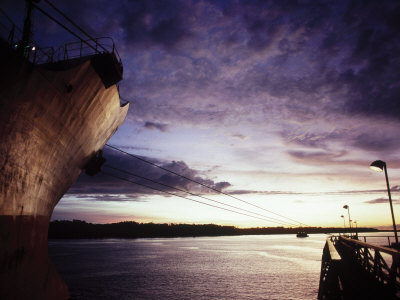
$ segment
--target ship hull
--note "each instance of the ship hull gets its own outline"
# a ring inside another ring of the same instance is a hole
[[[60,67],[56,65],[50,66],[35,66],[19,56],[11,50],[3,47],[0,54],[1,66],[0,75],[0,299],[68,299],[68,289],[48,258],[47,242],[48,226],[54,207],[83,170],[91,157],[104,146],[126,117],[128,105],[121,107],[119,103],[119,94],[115,84],[107,88],[93,65],[93,58],[81,59],[77,62],[65,63]]]

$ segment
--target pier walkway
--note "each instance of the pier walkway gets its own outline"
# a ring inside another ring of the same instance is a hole
[[[323,251],[318,299],[400,299],[400,252],[396,249],[372,244],[361,241],[354,237],[336,236],[331,236],[327,240]]]

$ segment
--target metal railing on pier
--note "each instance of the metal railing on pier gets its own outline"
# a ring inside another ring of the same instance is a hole
[[[394,242],[395,237],[393,236],[385,236],[373,235],[370,235],[366,236],[358,236],[358,239],[366,243],[375,244],[376,244],[387,247],[391,247],[391,245],[393,245],[392,241]]]
[[[400,252],[395,249],[363,242],[356,239],[352,239],[341,236],[337,238],[332,237],[335,247],[338,242],[342,245],[347,248],[347,252],[352,256],[363,269],[373,276],[376,280],[386,286],[390,286],[400,292]],[[381,254],[386,254],[386,259],[385,257]]]
[[[361,241],[355,237],[337,236],[331,236],[327,241],[323,252],[321,268],[320,287],[318,299],[332,299],[332,294],[334,299],[365,299],[375,299],[374,296],[383,299],[400,299],[400,252],[396,249]],[[390,245],[390,238],[388,242]]]

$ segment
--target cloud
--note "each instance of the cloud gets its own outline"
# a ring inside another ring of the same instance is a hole
[[[168,125],[166,124],[150,122],[145,122],[144,127],[148,129],[156,129],[162,132],[166,132],[168,128]]]
[[[77,194],[79,195],[75,195],[72,197],[80,200],[93,201],[118,202],[142,202],[146,201],[142,198],[137,197],[136,195],[122,194]],[[67,196],[66,198],[71,198],[71,196]],[[71,201],[71,199],[68,200]]]
[[[222,182],[219,182],[214,185],[214,188],[219,191],[222,191],[226,189],[232,185],[228,182],[224,182],[226,181]]]
[[[370,2],[366,5],[352,1],[353,5],[349,6],[349,14],[355,15],[358,14],[358,17],[348,21],[350,26],[357,30],[358,34],[356,43],[352,53],[348,60],[353,68],[358,66],[358,70],[350,69],[342,73],[340,81],[349,86],[349,95],[347,104],[348,112],[369,115],[371,116],[378,115],[400,119],[400,109],[398,103],[398,95],[400,91],[400,86],[395,82],[395,78],[399,78],[400,72],[398,62],[398,52],[399,46],[395,32],[398,32],[398,22],[392,21],[400,16],[399,4],[388,0],[380,9],[380,13],[376,15],[376,2]]]
[[[310,148],[318,149],[323,149],[329,152],[329,144],[333,142],[339,142],[343,140],[347,140],[349,135],[347,129],[337,128],[326,131],[322,128],[313,129],[313,132],[301,130],[298,127],[296,131],[289,127],[284,129],[280,134],[280,135],[286,143],[292,146],[300,146]]]
[[[160,12],[161,4],[143,4],[127,9],[121,19],[133,18],[133,22],[124,21],[120,26],[129,38],[122,42],[130,47],[140,43],[152,45],[146,52],[132,48],[136,57],[127,61],[131,73],[127,78],[136,89],[121,86],[125,94],[135,93],[137,100],[136,108],[130,112],[132,117],[148,120],[165,120],[170,126],[186,124],[206,126],[216,126],[221,123],[227,126],[272,123],[285,127],[288,121],[315,122],[322,119],[331,120],[331,126],[338,126],[334,121],[339,116],[372,118],[376,116],[366,107],[375,107],[383,103],[379,114],[395,117],[398,101],[393,97],[397,92],[398,64],[395,56],[399,46],[393,41],[395,24],[393,14],[397,3],[389,1],[383,5],[377,1],[372,1],[365,5],[353,1],[305,3],[234,2],[223,5],[216,1],[204,1],[190,4],[167,1],[163,3],[164,13]],[[158,23],[174,20],[173,24],[164,28],[171,33],[163,33],[164,37],[172,36],[171,44],[179,43],[179,48],[170,47],[164,51],[166,41],[157,39],[153,33]],[[341,130],[314,142],[320,145],[330,141],[343,142],[337,136],[345,131]],[[353,143],[354,147],[368,147],[368,143],[362,143],[361,131],[360,138]],[[379,65],[386,70],[376,77],[373,72]],[[382,13],[377,16],[370,16],[377,6]],[[378,57],[388,57],[388,63]],[[319,133],[307,132],[314,137]],[[381,47],[377,47],[377,41],[381,41]]]
[[[389,149],[397,150],[400,145],[400,139],[394,138],[393,133],[389,132],[372,132],[368,133],[364,132],[354,137],[353,142],[353,146],[369,151],[379,151],[383,149]]]
[[[388,198],[379,198],[375,199],[366,201],[364,201],[364,203],[371,204],[382,204],[380,203],[388,204],[389,201]],[[400,200],[398,200],[392,199],[392,202],[396,203],[400,203]]]
[[[247,139],[247,136],[239,133],[235,133],[237,134],[233,134],[232,137],[236,139],[243,140]]]
[[[168,48],[175,46],[181,40],[190,36],[190,27],[186,26],[184,10],[185,5],[176,1],[151,1],[141,0],[134,3],[123,3],[120,7],[119,14],[120,25],[123,29],[125,42],[131,45],[146,47],[158,45]]]
[[[311,193],[306,193],[287,191],[268,191],[250,190],[229,190],[228,194],[229,193],[231,195],[244,195],[248,194],[269,195],[298,195],[309,194]]]
[[[60,0],[57,5],[93,36],[113,35],[124,62],[124,79],[119,86],[123,98],[135,98],[134,108],[130,109],[128,118],[147,128],[165,132],[177,127],[225,128],[227,132],[244,132],[233,136],[242,139],[255,127],[260,141],[269,130],[274,130],[290,148],[285,150],[291,158],[304,164],[365,164],[370,162],[348,157],[355,150],[382,152],[395,152],[399,145],[400,132],[392,129],[398,127],[400,118],[400,83],[400,68],[398,35],[400,4],[396,1],[369,1],[365,3],[354,1],[288,1],[267,2],[263,1],[144,1],[97,1],[94,7],[92,1],[84,0],[78,4]],[[38,21],[37,28],[42,27],[50,39],[61,35],[53,26],[42,26]],[[181,186],[186,185],[165,174],[163,181]],[[13,1],[6,0],[7,7],[16,6]],[[163,175],[155,172],[150,174],[159,179]],[[106,187],[111,179],[102,179]],[[397,160],[391,166],[400,165]],[[125,183],[120,189],[128,189]],[[99,194],[103,188],[97,187]]]
[[[306,192],[288,191],[270,190],[266,191],[254,190],[236,190],[232,189],[227,191],[229,194],[234,195],[256,194],[261,195],[319,195],[359,195],[372,194],[387,193],[387,189],[371,190],[342,190],[326,192]],[[396,186],[391,187],[391,192],[392,194],[400,192],[400,186],[396,185]],[[386,203],[388,200],[387,198],[383,198],[378,200],[386,199]],[[372,204],[373,202],[367,202]],[[372,201],[376,200],[371,200]]]
[[[400,190],[400,186],[398,185],[394,185],[396,186],[392,186],[391,189],[392,192],[399,192]]]
[[[351,152],[347,150],[337,149],[324,149],[323,145],[321,150],[317,147],[304,150],[287,150],[286,152],[289,156],[292,159],[303,164],[308,165],[325,166],[329,165],[338,166],[348,166],[352,167],[357,166],[365,167],[371,164],[372,160],[365,159],[362,157],[355,157],[351,155],[357,152],[355,152],[354,148]],[[400,161],[396,157],[392,157],[386,162],[391,168],[396,169],[400,168]],[[361,149],[368,151],[378,151],[387,150],[383,147],[377,149],[370,145],[371,146],[364,145]],[[342,137],[342,141],[346,142],[352,141],[351,138]]]
[[[331,152],[313,151],[301,151],[289,150],[287,152],[290,157],[308,164],[318,164],[316,165],[325,164],[339,163],[341,162],[335,159],[340,158],[345,154],[345,152],[335,153]]]
[[[399,50],[400,46],[397,40],[399,9],[398,1],[369,1],[365,3],[354,1],[283,2],[237,1],[223,4],[219,1],[206,1],[192,2],[168,0],[164,1],[97,1],[95,8],[90,0],[83,0],[76,4],[66,1],[59,1],[58,6],[75,20],[93,36],[114,36],[124,57],[127,85],[121,83],[121,89],[126,95],[134,94],[138,95],[136,107],[129,112],[134,115],[145,115],[148,120],[167,119],[168,123],[179,120],[190,123],[210,123],[210,115],[218,114],[213,121],[230,118],[234,119],[239,115],[232,105],[246,107],[253,113],[261,107],[266,119],[273,116],[275,110],[292,118],[307,120],[330,114],[364,115],[370,117],[381,115],[400,120]],[[53,26],[37,26],[44,37],[52,30]],[[200,108],[202,102],[219,104],[214,107]],[[6,0],[6,8],[16,7]],[[59,31],[54,31],[53,39],[60,36]],[[163,102],[166,109],[155,109]],[[273,97],[279,98],[279,102],[275,102]],[[259,106],[251,106],[255,101]]]
[[[174,188],[181,189],[200,194],[216,193],[205,187],[178,176],[134,158],[123,154],[109,148],[105,146],[103,155],[106,159],[106,162],[102,168],[102,172],[94,176],[88,176],[83,172],[79,178],[68,191],[67,195],[88,199],[95,198],[100,201],[139,201],[141,196],[156,194],[166,195],[162,191],[178,193]],[[176,173],[218,190],[223,190],[231,185],[227,182],[215,182],[211,179],[203,178],[198,170],[192,169],[183,161],[175,161],[169,162],[161,161],[149,158],[142,158]]]

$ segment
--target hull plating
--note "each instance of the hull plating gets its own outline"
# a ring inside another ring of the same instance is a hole
[[[2,51],[0,59],[2,66],[0,70],[0,261],[0,299],[26,299],[27,294],[32,299],[64,299],[68,297],[68,291],[62,280],[57,274],[47,256],[47,233],[49,220],[55,206],[63,195],[77,178],[91,156],[100,149],[113,134],[126,117],[128,106],[120,107],[117,87],[114,85],[106,89],[91,63],[89,59],[72,67],[58,71],[32,65],[9,51]]]

